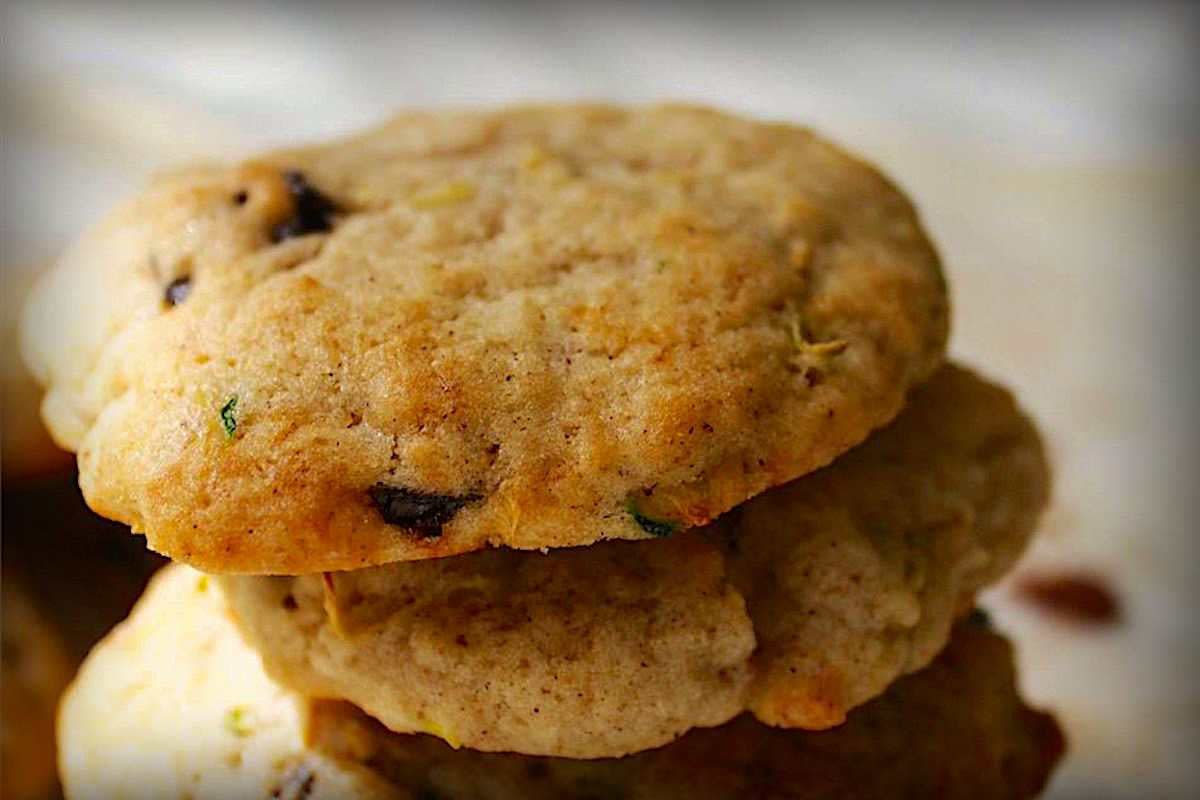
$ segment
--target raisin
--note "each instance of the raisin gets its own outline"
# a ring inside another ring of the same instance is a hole
[[[185,301],[190,294],[192,286],[190,276],[186,276],[173,280],[166,288],[164,293],[165,301],[171,307],[178,305]]]
[[[442,525],[449,521],[467,504],[480,500],[481,496],[474,494],[459,496],[430,493],[382,484],[376,484],[368,491],[371,499],[385,521],[389,524],[411,529],[426,538],[440,537]]]
[[[294,209],[293,215],[271,229],[271,240],[275,242],[311,233],[330,231],[332,224],[332,217],[337,211],[336,205],[327,197],[309,184],[303,173],[296,171],[284,172],[283,179],[293,199]]]

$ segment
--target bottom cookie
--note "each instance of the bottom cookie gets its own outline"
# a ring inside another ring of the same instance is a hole
[[[621,797],[630,798],[1028,798],[1040,793],[1063,750],[1062,736],[1051,716],[1027,708],[1016,695],[1010,649],[1003,639],[975,623],[960,624],[949,647],[929,668],[898,681],[884,696],[852,712],[845,726],[819,733],[774,729],[745,716],[718,728],[695,730],[670,745],[625,758],[584,761],[455,750],[433,736],[393,734],[349,704],[304,699],[267,679],[258,657],[236,633],[215,582],[183,566],[163,570],[129,619],[94,650],[64,700],[59,717],[60,767],[67,798],[176,798],[237,800],[241,798],[398,798],[464,800]]]
[[[53,711],[60,693],[69,681],[72,666],[66,654],[60,631],[49,622],[23,586],[19,585],[11,574],[5,574],[0,583],[0,632],[2,640],[0,655],[0,708],[3,714],[0,724],[0,796],[9,800],[39,800],[53,796],[55,792]]]

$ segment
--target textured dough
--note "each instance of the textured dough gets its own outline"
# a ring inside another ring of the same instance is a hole
[[[502,550],[339,573],[297,577],[222,577],[237,619],[276,680],[309,695],[350,700],[398,732],[427,732],[473,749],[585,758],[617,756],[664,744],[692,727],[718,725],[747,709],[771,725],[817,729],[840,724],[848,710],[880,694],[897,677],[925,666],[945,644],[953,621],[982,586],[1000,576],[1018,557],[1047,498],[1048,473],[1037,434],[1005,391],[955,367],[946,367],[916,392],[896,422],[825,469],[754,499],[707,527],[653,542],[612,542],[544,554]]]
[[[528,549],[647,537],[647,528],[700,526],[759,492],[821,467],[897,414],[907,390],[935,370],[944,352],[949,307],[938,260],[906,198],[875,170],[799,127],[761,123],[691,107],[548,106],[477,112],[410,113],[352,139],[265,155],[235,168],[201,167],[164,177],[93,230],[64,258],[27,306],[23,334],[25,358],[49,391],[42,411],[56,438],[78,451],[84,492],[93,508],[146,534],[153,549],[209,571],[298,574],[463,553],[492,544]],[[370,493],[378,485],[444,498],[438,513],[386,523]]]
[[[1022,800],[1039,794],[1063,750],[1062,737],[1051,716],[1024,707],[1015,691],[1009,647],[999,636],[974,625],[960,625],[949,648],[927,670],[898,682],[885,696],[852,713],[846,726],[820,734],[772,729],[745,716],[722,727],[695,731],[666,747],[627,758],[586,761],[490,754],[453,749],[433,737],[392,734],[348,704],[306,700],[272,684],[226,617],[218,594],[204,589],[204,577],[184,566],[171,566],[156,580],[132,617],[93,652],[64,703],[60,721],[62,772],[68,800],[260,800],[265,797],[317,800],[352,797],[424,800],[587,800],[618,796],[632,800],[838,798],[865,800],[882,797],[981,800]]]

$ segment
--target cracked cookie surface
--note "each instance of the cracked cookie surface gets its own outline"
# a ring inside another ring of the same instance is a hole
[[[563,106],[476,112],[409,113],[362,135],[325,145],[270,153],[236,168],[198,167],[164,177],[88,234],[42,284],[24,314],[23,349],[35,375],[49,388],[42,412],[58,441],[78,452],[83,490],[93,508],[146,534],[153,549],[210,571],[297,574],[443,556],[496,545],[530,549],[649,537],[704,524],[754,495],[823,466],[897,414],[907,390],[938,367],[947,337],[947,298],[938,260],[907,199],[878,172],[800,127],[755,122],[699,108]]]
[[[63,702],[59,729],[63,781],[70,800],[120,797],[151,800],[219,800],[272,797],[329,800],[336,798],[494,800],[592,800],[602,796],[636,800],[847,798],[963,798],[967,800],[1023,800],[1039,794],[1064,748],[1061,734],[1051,717],[1024,706],[1016,692],[1010,648],[1000,636],[974,624],[959,624],[948,648],[927,669],[898,681],[885,695],[852,712],[845,726],[819,733],[769,728],[746,716],[720,727],[693,731],[671,745],[622,759],[574,760],[455,750],[432,736],[393,734],[350,705],[302,698],[269,680],[257,655],[238,635],[218,594],[195,571],[173,564],[155,579],[133,615],[94,650]]]
[[[704,528],[649,542],[613,542],[541,553],[500,550],[337,573],[296,577],[229,576],[220,579],[238,623],[275,680],[309,695],[350,700],[397,732],[427,732],[471,749],[586,758],[617,756],[662,745],[694,727],[719,725],[746,710],[774,726],[822,729],[843,723],[848,711],[882,693],[893,680],[926,665],[946,643],[954,619],[969,608],[975,593],[1010,567],[1026,544],[1047,497],[1048,476],[1039,438],[1006,391],[950,365],[917,390],[897,420],[827,468],[764,494]]]

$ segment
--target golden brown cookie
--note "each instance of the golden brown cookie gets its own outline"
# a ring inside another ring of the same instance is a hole
[[[845,725],[831,732],[813,733],[773,729],[744,717],[718,728],[694,731],[667,747],[622,759],[582,761],[456,751],[433,737],[392,734],[350,705],[307,700],[272,683],[225,615],[222,602],[202,574],[175,565],[157,578],[129,621],[95,649],[63,703],[59,729],[62,773],[68,799],[194,800],[386,798],[390,800],[591,800],[600,796],[639,800],[787,798],[1024,800],[1040,793],[1063,750],[1062,736],[1050,716],[1027,708],[1016,694],[1009,647],[999,636],[968,624],[959,627],[949,648],[928,669],[899,681],[886,695],[853,712]]]
[[[153,549],[210,571],[296,574],[450,555],[494,545],[534,549],[649,537],[703,524],[759,492],[821,467],[896,415],[907,390],[939,365],[947,336],[947,297],[937,258],[906,198],[876,170],[799,127],[756,122],[693,107],[626,108],[568,105],[471,112],[408,113],[360,136],[320,146],[276,152],[232,168],[197,168],[165,177],[91,231],[41,285],[24,317],[24,352],[48,392],[43,411],[57,439],[78,450],[84,492],[93,508],[146,534]]]
[[[1007,392],[956,367],[946,367],[918,390],[898,420],[831,466],[753,499],[708,527],[652,542],[611,542],[544,554],[502,550],[339,573],[297,577],[230,576],[221,579],[240,625],[274,678],[304,694],[352,701],[397,732],[427,732],[471,749],[586,758],[617,756],[665,744],[692,727],[718,725],[747,709],[771,725],[819,729],[840,724],[847,711],[880,694],[897,677],[925,666],[945,644],[953,621],[983,586],[1002,575],[1022,551],[1046,499],[1048,475],[1038,436]]]
[[[619,759],[578,760],[480,753],[451,747],[432,736],[394,734],[356,708],[346,703],[314,703],[309,711],[308,738],[314,750],[372,766],[396,785],[415,788],[420,800],[562,800],[618,797],[633,800],[785,800],[837,798],[841,800],[930,800],[1014,800],[1039,796],[1065,747],[1061,731],[1051,715],[1025,707],[1016,692],[1010,646],[1002,637],[970,622],[957,626],[948,648],[928,667],[895,683],[883,696],[854,711],[842,727],[818,733],[771,728],[746,715],[717,728],[695,730],[667,746]]]

